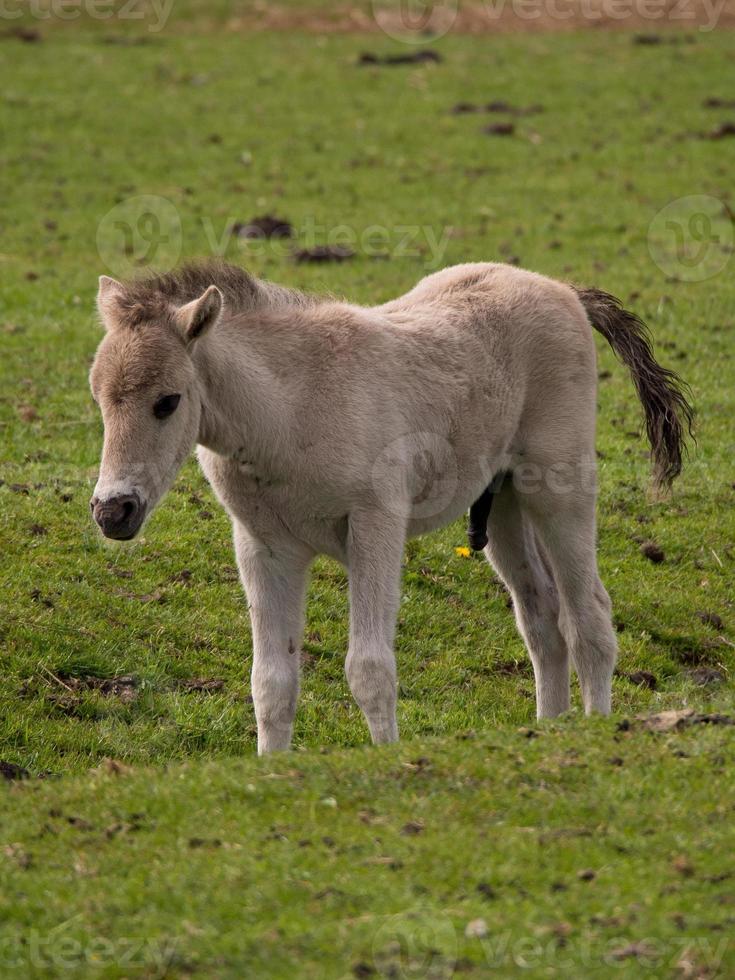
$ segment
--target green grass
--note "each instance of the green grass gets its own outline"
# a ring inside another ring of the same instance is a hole
[[[247,680],[251,650],[245,605],[234,570],[228,523],[192,462],[133,548],[102,544],[87,514],[101,442],[101,425],[85,381],[99,334],[93,310],[97,274],[124,272],[132,257],[95,242],[111,208],[134,195],[154,193],[171,201],[181,221],[181,258],[209,253],[223,239],[229,259],[288,284],[377,303],[406,289],[431,268],[427,231],[447,245],[440,264],[515,256],[528,268],[609,289],[649,320],[660,356],[691,382],[698,411],[698,445],[670,501],[648,499],[648,467],[634,391],[624,371],[600,345],[600,501],[600,566],[615,607],[622,656],[613,694],[619,715],[686,705],[730,711],[733,694],[735,483],[733,456],[735,282],[732,256],[719,274],[699,283],[667,278],[648,253],[648,228],[662,206],[692,194],[730,197],[731,145],[698,137],[733,114],[701,107],[705,97],[730,95],[735,72],[728,35],[698,35],[696,43],[635,47],[627,35],[450,37],[438,42],[443,64],[382,70],[355,66],[360,50],[399,51],[385,38],[165,33],[132,48],[104,44],[98,32],[47,31],[41,44],[0,43],[0,167],[5,178],[0,226],[0,541],[1,759],[64,778],[3,793],[0,845],[17,843],[35,858],[28,868],[8,851],[0,910],[11,937],[61,928],[75,938],[174,937],[173,974],[281,976],[296,959],[303,976],[345,976],[371,953],[381,918],[428,907],[462,963],[482,974],[483,944],[463,938],[465,922],[482,915],[493,931],[551,944],[587,975],[639,976],[643,959],[602,960],[607,935],[662,941],[667,957],[677,937],[715,944],[733,927],[725,886],[706,882],[732,855],[727,728],[669,737],[631,736],[625,766],[609,766],[615,722],[589,726],[576,715],[529,742],[515,733],[534,718],[532,676],[503,591],[484,562],[455,555],[465,538],[462,523],[408,546],[398,640],[402,748],[377,753],[359,749],[367,734],[343,677],[347,633],[345,575],[331,561],[318,562],[311,585],[303,687],[294,742],[306,754],[258,764]],[[270,211],[291,219],[305,244],[344,224],[360,237],[372,225],[384,227],[386,259],[360,254],[340,266],[298,266],[283,248],[221,238],[229,223]],[[480,130],[493,116],[450,114],[453,103],[496,99],[546,110],[517,120],[514,137],[489,137]],[[138,680],[131,700],[75,686],[74,678],[123,676]],[[87,774],[107,756],[134,766],[137,774],[117,781]],[[556,976],[558,957],[526,968],[508,959],[498,975]],[[404,761],[426,756],[436,762],[425,775],[394,778]],[[141,831],[105,837],[102,828],[144,812]],[[397,255],[402,226],[418,228],[419,254]],[[667,559],[655,566],[639,554],[642,538],[658,541]],[[690,674],[697,664],[716,668],[723,681],[701,687]],[[82,814],[96,829],[84,833],[48,811]],[[641,669],[656,675],[655,692],[622,676]],[[688,851],[697,874],[672,873],[670,862]],[[368,806],[386,819],[386,830],[355,819]],[[212,693],[187,690],[191,678],[221,679]],[[191,836],[222,838],[222,848],[188,848]],[[713,231],[727,248],[733,228],[718,214]],[[426,833],[404,838],[399,828],[418,816]],[[500,897],[486,905],[475,890],[488,879]],[[670,957],[647,965],[652,976],[671,976]],[[404,861],[399,869],[363,862],[381,854]],[[539,846],[539,834],[560,831],[560,847]],[[160,265],[178,251],[170,240],[153,257]],[[98,875],[74,872],[78,852]],[[268,772],[292,769],[303,778],[269,779]],[[600,872],[592,883],[575,879],[587,865]],[[621,919],[621,927],[591,923],[597,915]],[[593,838],[567,836],[568,827],[593,830]],[[721,616],[722,628],[702,621],[701,612]],[[77,971],[104,974],[85,959]],[[549,891],[557,877],[569,890]]]
[[[94,773],[53,784],[22,785],[0,803],[5,850],[0,916],[7,925],[0,963],[13,964],[25,975],[186,976],[342,978],[351,976],[424,977],[475,976],[687,976],[676,965],[688,960],[700,976],[731,976],[735,963],[732,935],[735,866],[732,853],[733,739],[721,728],[671,735],[619,731],[606,721],[588,725],[582,742],[577,725],[546,725],[537,738],[506,731],[386,749],[283,755],[269,759],[179,764],[168,769],[117,775]],[[465,936],[470,923],[483,934]]]

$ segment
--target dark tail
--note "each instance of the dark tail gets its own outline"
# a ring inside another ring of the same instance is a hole
[[[606,339],[619,359],[628,367],[644,410],[647,434],[654,464],[654,478],[658,486],[669,486],[681,471],[687,433],[692,436],[694,410],[688,399],[690,392],[688,385],[674,372],[661,366],[654,357],[650,334],[645,324],[638,316],[624,309],[620,300],[599,289],[579,289],[575,288],[591,323]]]

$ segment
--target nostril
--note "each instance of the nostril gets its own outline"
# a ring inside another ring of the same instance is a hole
[[[96,506],[99,502],[99,500],[97,496],[93,496],[89,501],[91,510],[93,513]]]
[[[133,516],[137,509],[135,502],[129,499],[124,501],[122,506],[123,508],[123,521],[127,521]]]

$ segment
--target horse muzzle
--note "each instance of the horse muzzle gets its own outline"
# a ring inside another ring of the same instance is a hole
[[[95,496],[91,498],[90,505],[94,519],[106,537],[117,540],[130,540],[135,537],[143,523],[145,517],[147,506],[136,493],[111,497],[105,500],[101,500]]]

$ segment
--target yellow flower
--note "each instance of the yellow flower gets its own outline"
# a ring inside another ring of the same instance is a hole
[[[465,558],[470,558],[471,552],[469,548],[465,546],[460,547],[455,547],[455,552],[457,556]]]

